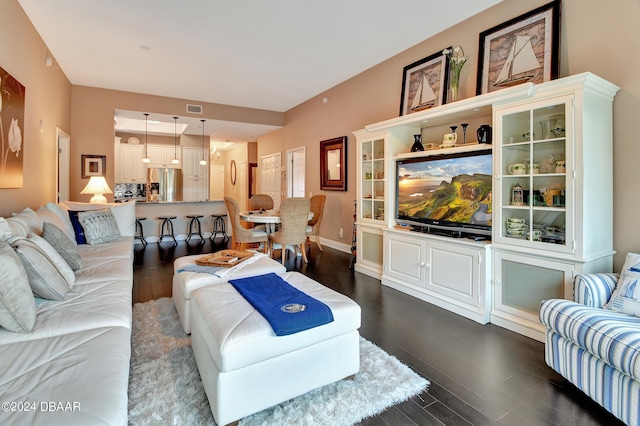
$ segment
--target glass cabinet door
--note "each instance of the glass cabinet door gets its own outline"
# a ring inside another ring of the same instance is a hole
[[[501,242],[518,245],[535,245],[541,248],[567,252],[571,251],[573,238],[571,220],[573,188],[573,178],[568,171],[573,171],[571,135],[566,134],[571,125],[571,96],[531,104],[529,109],[514,111],[506,110],[497,116],[501,132],[500,150],[497,157],[498,197],[498,222],[494,224],[498,230],[497,239]]]
[[[362,142],[361,151],[362,155],[361,164],[361,186],[360,219],[369,219],[375,221],[384,221],[385,215],[385,150],[384,139],[377,139],[375,140]]]

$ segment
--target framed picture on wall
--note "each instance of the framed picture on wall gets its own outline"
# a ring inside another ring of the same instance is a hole
[[[319,142],[320,143],[320,185],[322,190],[347,191],[346,150],[347,144],[347,137],[343,136]]]
[[[100,155],[86,155],[82,154],[81,157],[81,171],[82,169],[81,177],[86,180],[92,176],[104,176],[106,168],[106,156]]]
[[[401,96],[400,116],[441,105],[446,103],[446,98],[448,83],[449,58],[440,51],[404,67]]]
[[[536,83],[542,83],[557,78],[559,69],[558,61],[559,53],[559,26],[560,0],[555,1],[482,32],[479,36],[479,47],[477,85],[476,91],[478,95],[495,91],[527,82]]]

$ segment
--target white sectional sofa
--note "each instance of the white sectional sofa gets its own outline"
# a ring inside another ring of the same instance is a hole
[[[31,234],[42,234],[44,225],[51,231],[50,223],[70,237],[73,229],[66,210],[109,209],[115,219],[120,237],[105,243],[75,245],[82,265],[73,272],[74,282],[61,300],[48,300],[34,295],[35,317],[31,330],[29,319],[20,318],[23,330],[11,331],[5,327],[15,328],[6,312],[11,293],[0,291],[0,319],[6,326],[0,325],[0,400],[3,404],[0,413],[0,424],[58,425],[126,425],[128,420],[128,388],[131,345],[133,262],[133,237],[135,229],[135,204],[93,205],[78,203],[50,204],[35,211],[27,209],[12,218],[0,219],[0,242],[4,250],[0,250],[0,259],[6,267],[15,259],[25,262],[21,257],[11,258],[10,246],[19,254],[16,241],[24,241]],[[8,272],[0,269],[0,281]],[[33,276],[29,275],[29,285]]]

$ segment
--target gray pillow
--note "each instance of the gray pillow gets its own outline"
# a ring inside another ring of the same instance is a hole
[[[0,235],[0,239],[9,244],[15,251],[18,255],[26,272],[29,279],[29,283],[34,294],[42,298],[52,300],[62,300],[71,288],[64,276],[56,267],[44,251],[34,242],[26,238],[8,234]],[[68,265],[68,269],[73,273]]]
[[[58,252],[74,271],[76,271],[82,267],[83,262],[77,250],[76,242],[70,240],[64,231],[54,224],[44,221],[42,237]]]
[[[26,272],[20,259],[12,247],[4,242],[0,241],[0,326],[10,331],[26,333],[32,330],[35,324],[36,315],[35,302]]]
[[[87,243],[91,245],[99,244],[115,240],[121,237],[117,223],[113,214],[110,209],[104,209],[100,210],[78,212],[78,219],[84,230],[84,233]]]

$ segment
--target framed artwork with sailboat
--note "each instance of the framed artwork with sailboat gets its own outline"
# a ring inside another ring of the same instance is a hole
[[[442,50],[438,52],[404,67],[401,97],[400,116],[404,115],[444,104],[446,101],[449,73],[449,57],[442,54]]]
[[[495,91],[527,82],[540,83],[558,78],[559,65],[558,60],[559,54],[560,0],[556,0],[534,10],[480,33],[477,82],[476,91],[478,95]]]

